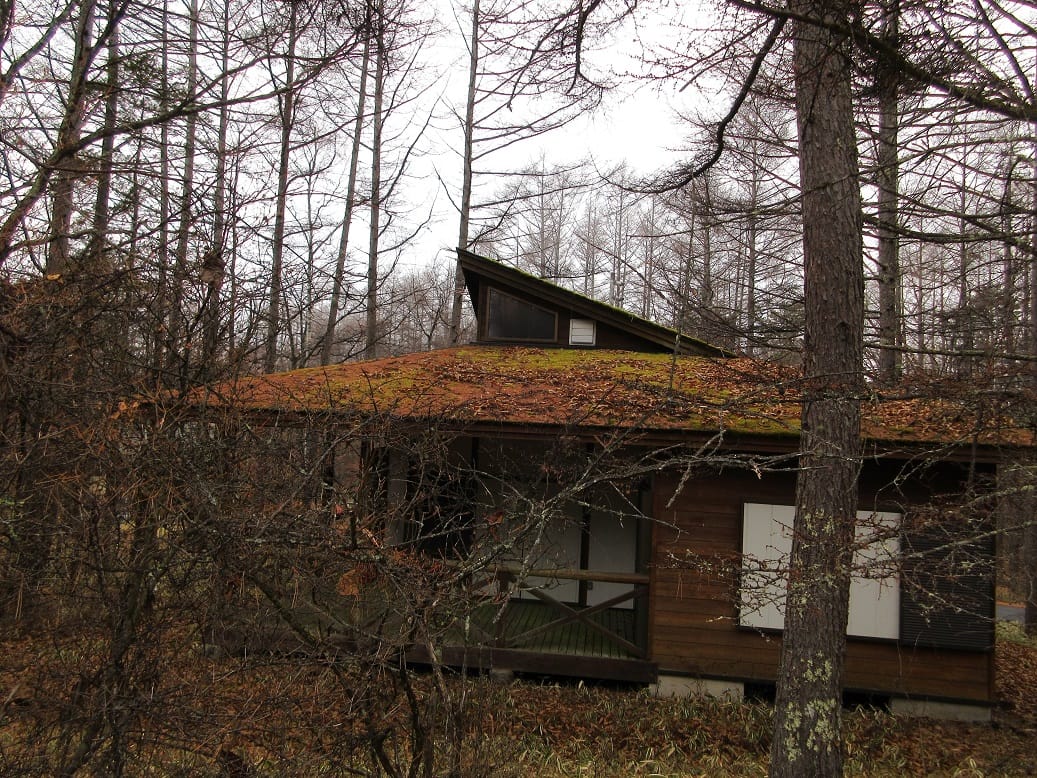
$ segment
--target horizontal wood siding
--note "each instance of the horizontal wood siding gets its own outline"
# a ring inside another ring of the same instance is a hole
[[[658,663],[659,670],[737,680],[773,682],[780,652],[780,636],[737,627],[737,577],[731,573],[740,553],[743,502],[794,505],[795,481],[793,473],[758,477],[749,473],[726,472],[689,479],[673,506],[667,507],[679,480],[674,475],[657,475],[654,493],[655,527],[653,537],[650,619],[650,658]],[[851,640],[848,646],[845,687],[849,689],[980,702],[992,702],[992,654],[986,652],[937,650],[877,641]],[[952,488],[958,475],[952,466],[913,487],[913,493],[885,493],[883,484],[891,483],[896,472],[892,465],[873,465],[866,468],[861,480],[861,507],[902,512],[909,502],[925,499],[932,490],[943,491]],[[697,569],[693,560],[708,563]]]

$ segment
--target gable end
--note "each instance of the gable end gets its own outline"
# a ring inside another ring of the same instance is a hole
[[[476,343],[503,343],[580,348],[618,349],[654,353],[669,353],[675,351],[680,354],[719,357],[732,356],[729,352],[616,308],[576,293],[503,264],[458,248],[458,255],[467,288],[478,323]],[[549,337],[551,317],[554,317],[554,334]]]

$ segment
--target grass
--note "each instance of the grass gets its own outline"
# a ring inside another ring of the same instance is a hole
[[[996,626],[996,638],[999,644],[1009,643],[1028,647],[1032,649],[1037,649],[1037,636],[1028,636],[1024,630],[1023,626],[1017,622],[1003,621],[999,621]]]

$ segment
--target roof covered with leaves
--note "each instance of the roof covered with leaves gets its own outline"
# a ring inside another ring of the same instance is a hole
[[[786,367],[748,358],[725,359],[616,351],[467,346],[369,361],[303,369],[227,382],[191,399],[201,405],[267,413],[379,415],[402,419],[431,420],[467,425],[511,425],[570,429],[628,429],[648,433],[727,433],[750,437],[795,438],[799,435],[800,397],[798,372]],[[1025,443],[1031,438],[986,407],[976,407],[966,399],[875,396],[863,399],[862,434],[868,440],[892,443]]]

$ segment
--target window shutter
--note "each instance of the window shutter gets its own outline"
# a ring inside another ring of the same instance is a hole
[[[905,559],[901,585],[901,642],[912,646],[986,651],[994,645],[994,552],[992,535],[967,543],[961,541],[973,535],[983,535],[986,528],[975,522],[949,530],[945,527],[926,527],[905,534],[902,540]]]

